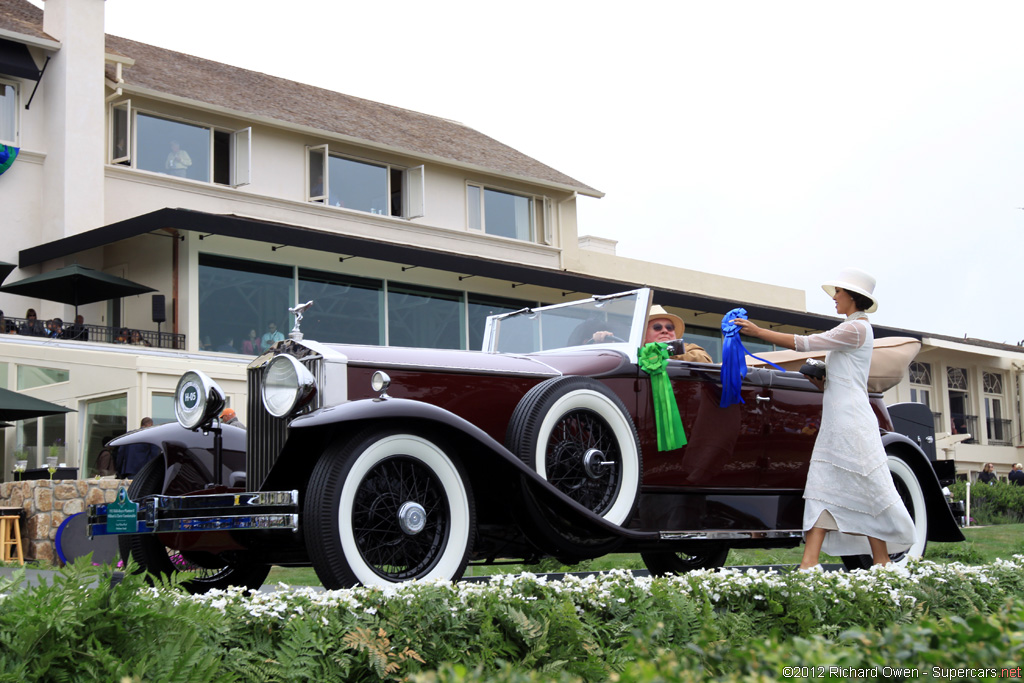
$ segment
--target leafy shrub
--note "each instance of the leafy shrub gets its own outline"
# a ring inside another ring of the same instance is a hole
[[[983,566],[918,562],[867,571],[810,574],[728,570],[721,572],[700,571],[673,578],[634,577],[622,571],[555,582],[528,574],[498,576],[489,583],[412,582],[387,591],[368,587],[325,592],[307,588],[248,594],[240,588],[188,597],[171,582],[148,588],[141,577],[128,574],[120,585],[111,586],[104,569],[75,564],[49,586],[0,585],[4,609],[0,611],[0,681],[65,680],[258,681],[567,681],[743,680],[779,678],[785,666],[843,666],[927,662],[938,666],[1019,661],[1024,628],[1024,556]]]
[[[971,485],[971,505],[970,514],[976,523],[982,525],[1019,523],[1024,521],[1024,486],[1019,486],[1002,481],[997,481],[989,485],[975,483]],[[953,500],[966,500],[966,482],[957,481],[950,489]]]

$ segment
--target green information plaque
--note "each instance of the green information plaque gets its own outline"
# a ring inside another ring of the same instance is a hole
[[[133,532],[137,530],[137,524],[138,504],[131,501],[128,497],[126,487],[119,487],[116,502],[107,505],[107,533],[112,534]]]

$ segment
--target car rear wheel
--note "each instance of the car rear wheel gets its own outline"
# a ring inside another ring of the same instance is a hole
[[[549,379],[537,385],[526,394],[515,409],[506,436],[506,446],[557,489],[593,512],[618,525],[627,523],[635,508],[640,486],[642,467],[640,448],[635,427],[627,409],[614,393],[598,381],[585,377],[568,376]]]
[[[123,536],[118,539],[122,557],[126,559],[129,553],[142,570],[151,574],[169,576],[173,574],[185,575],[189,578],[183,585],[190,593],[199,594],[214,589],[225,589],[231,586],[240,586],[255,590],[262,586],[270,570],[270,566],[263,564],[241,565],[229,565],[216,555],[209,553],[186,554],[164,545],[159,536],[150,534]],[[162,493],[165,471],[163,458],[156,458],[147,463],[134,478],[128,489],[128,497],[135,502],[146,496]]]
[[[447,454],[432,438],[396,430],[372,428],[322,454],[312,473],[304,508],[305,541],[315,570],[325,588],[334,589],[357,585],[388,585],[413,579],[436,578],[455,581],[464,573],[475,532],[475,507],[469,482],[460,463]]]
[[[914,472],[905,461],[889,453],[888,464],[895,486],[915,525],[916,531],[916,540],[909,550],[899,553],[890,554],[890,560],[897,562],[909,557],[922,557],[926,549],[928,532],[928,521],[923,490]],[[841,557],[847,570],[867,568],[873,564],[872,555],[852,555]]]
[[[695,554],[688,553],[654,552],[640,553],[645,565],[653,576],[665,576],[676,575],[700,569],[716,569],[724,566],[730,549],[726,547],[715,547]]]

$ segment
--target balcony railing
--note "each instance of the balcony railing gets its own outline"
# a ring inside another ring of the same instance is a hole
[[[978,416],[958,413],[951,413],[950,418],[950,433],[955,435],[958,434],[970,434],[971,438],[965,440],[964,443],[978,443],[977,433]]]
[[[1005,419],[987,419],[987,436],[989,445],[1012,445],[1012,421]]]
[[[127,327],[112,327],[88,324],[78,325],[71,323],[63,323],[56,337],[64,340],[128,344],[181,350],[185,349],[185,335],[169,332],[135,329]],[[39,320],[32,324],[26,318],[6,318],[0,333],[52,338],[56,335],[47,332],[50,320]]]

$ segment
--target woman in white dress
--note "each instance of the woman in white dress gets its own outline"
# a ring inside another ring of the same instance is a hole
[[[878,304],[873,294],[875,279],[861,270],[849,268],[841,271],[838,278],[821,285],[835,302],[837,314],[846,315],[846,320],[827,332],[806,336],[787,334],[763,329],[746,320],[738,319],[732,321],[746,334],[776,345],[799,351],[826,351],[826,381],[811,380],[824,390],[821,428],[815,442],[804,493],[805,506],[803,520],[805,547],[800,569],[820,570],[819,557],[822,550],[833,555],[871,555],[875,564],[889,563],[889,554],[907,551],[915,542],[915,525],[893,484],[875,416],[868,399],[867,382],[873,346],[873,332],[866,314],[876,311]]]

